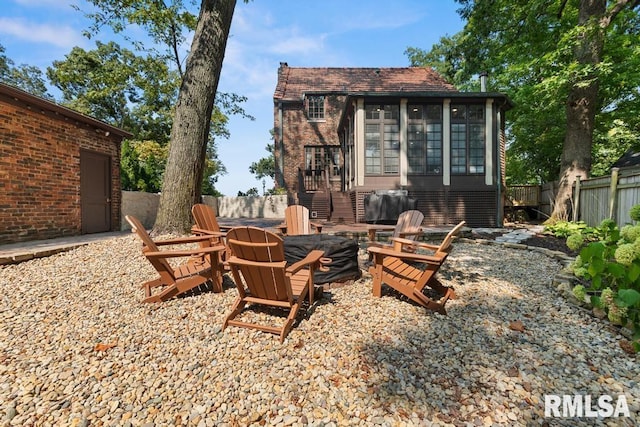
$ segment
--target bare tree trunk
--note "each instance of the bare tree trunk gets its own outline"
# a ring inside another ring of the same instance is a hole
[[[593,68],[585,77],[575,82],[570,90],[566,105],[567,126],[561,159],[560,181],[551,218],[557,220],[568,220],[571,207],[572,188],[578,176],[585,178],[589,177],[592,160],[592,154],[593,136],[595,116],[598,108],[598,79]],[[602,19],[606,10],[606,0],[580,0],[578,25],[583,27],[580,38],[574,51],[574,59],[581,65],[587,67],[594,67],[601,62],[603,49],[603,37]]]
[[[212,111],[236,0],[202,0],[200,12],[178,97],[175,110],[167,163],[163,183],[158,212],[154,228],[154,232],[182,232],[188,230],[192,223],[190,209],[193,204],[199,202],[201,193],[202,177],[211,120]]]

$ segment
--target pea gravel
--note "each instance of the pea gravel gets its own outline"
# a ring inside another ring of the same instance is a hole
[[[324,298],[298,315],[299,321],[282,345],[273,334],[231,327],[221,332],[222,322],[237,294],[231,278],[225,277],[225,291],[220,295],[205,290],[160,304],[141,304],[141,283],[157,275],[141,254],[139,241],[132,235],[95,243],[60,254],[0,268],[0,426],[243,426],[248,425],[475,426],[636,425],[640,419],[640,370],[637,358],[621,351],[618,341],[622,338],[596,318],[567,302],[550,284],[562,266],[555,260],[535,251],[458,242],[439,275],[444,283],[456,289],[458,298],[447,303],[448,317],[431,313],[387,290],[383,298],[373,298],[369,274],[349,285],[325,291]],[[595,403],[599,395],[625,396],[630,412],[630,418],[544,418],[544,395],[592,395]],[[278,321],[271,313],[258,310],[245,315],[264,321]]]

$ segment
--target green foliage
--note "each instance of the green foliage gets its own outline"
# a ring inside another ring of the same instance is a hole
[[[594,227],[590,227],[583,221],[574,222],[570,221],[557,221],[557,222],[550,224],[545,225],[544,231],[552,234],[557,237],[566,238],[574,234],[580,234],[583,238],[591,236],[597,232]]]
[[[573,55],[579,51],[582,34],[596,35],[600,28],[577,25],[580,2],[535,0],[520,2],[505,0],[486,1],[458,0],[460,4],[459,15],[468,22],[460,33],[442,38],[427,51],[416,47],[408,47],[405,52],[412,66],[431,66],[462,90],[478,90],[477,74],[489,72],[488,90],[506,93],[516,106],[506,114],[507,140],[506,172],[508,184],[536,184],[558,179],[565,136],[567,132],[566,109],[569,92],[574,85],[585,84],[597,79],[599,87],[593,134],[591,175],[598,176],[607,174],[612,163],[640,139],[640,97],[637,89],[640,84],[640,14],[629,5],[621,8],[604,30],[604,47],[600,61],[595,64],[580,64]]]
[[[586,295],[590,296],[591,304],[606,311],[609,321],[617,325],[627,326],[632,330],[634,338],[634,347],[640,352],[640,233],[636,226],[626,226],[620,231],[612,221],[608,220],[602,222],[594,236],[598,236],[599,240],[588,242],[581,249],[578,257],[571,267],[574,275],[584,280],[584,284],[574,287],[573,292],[579,300],[583,300]],[[576,233],[581,232],[575,227]]]
[[[162,146],[154,141],[141,141],[125,140],[122,145],[121,154],[121,184],[123,190],[157,193],[161,190],[163,173],[165,168],[168,151],[166,146]]]
[[[252,196],[254,197],[259,196],[259,192],[257,188],[255,187],[253,187],[246,191],[247,192],[238,191],[237,196],[241,197],[244,196]]]
[[[179,76],[174,72],[170,71],[164,59],[150,56],[142,57],[114,42],[104,43],[96,42],[96,49],[88,51],[75,46],[64,60],[55,62],[47,71],[48,78],[62,93],[62,103],[71,108],[132,132],[136,140],[153,140],[163,145],[168,142],[171,128],[173,109],[179,83]]]
[[[630,216],[633,221],[640,221],[640,204],[633,206],[630,210]]]
[[[249,167],[249,171],[256,176],[257,179],[262,179],[266,177],[275,178],[275,159],[273,151],[274,151],[274,144],[268,144],[265,148],[269,155],[268,157],[262,158],[257,162],[253,162]]]
[[[36,67],[24,64],[16,66],[12,60],[4,55],[5,50],[4,46],[0,45],[0,82],[16,87],[36,96],[39,96],[46,99],[53,100],[53,97],[48,93],[42,71]]]

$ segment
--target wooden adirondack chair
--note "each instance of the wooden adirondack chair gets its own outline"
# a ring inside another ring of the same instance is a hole
[[[222,292],[222,276],[221,267],[218,261],[220,252],[224,251],[225,247],[221,245],[213,246],[209,244],[205,247],[196,247],[189,249],[178,249],[160,250],[157,246],[177,245],[191,243],[211,242],[211,238],[207,236],[194,236],[158,241],[152,240],[144,227],[137,218],[127,215],[126,219],[143,243],[142,252],[157,271],[160,277],[154,280],[148,281],[141,285],[145,291],[143,302],[158,302],[165,301],[208,282],[212,283],[214,292]],[[176,268],[171,267],[168,259],[184,257],[189,259]],[[154,293],[155,288],[160,288],[158,292]]]
[[[319,266],[323,251],[314,249],[302,260],[288,266],[285,260],[283,240],[274,233],[255,227],[236,227],[227,234],[227,242],[233,254],[228,261],[231,268],[231,272],[239,293],[231,312],[224,321],[223,330],[229,325],[256,329],[280,335],[280,342],[283,342],[292,327],[301,304],[307,295],[311,306],[314,300],[313,273]],[[282,327],[268,326],[234,319],[245,309],[246,304],[256,304],[287,309],[289,313]]]
[[[451,251],[453,239],[460,231],[465,224],[463,220],[451,230],[439,245],[435,245],[399,238],[393,238],[393,247],[371,247],[367,250],[373,254],[374,264],[369,270],[373,277],[373,295],[380,298],[382,294],[382,284],[384,283],[426,308],[436,311],[442,314],[446,314],[445,305],[448,300],[455,297],[454,289],[445,286],[436,278],[436,274],[445,261]],[[433,254],[426,254],[403,251],[402,249],[404,244],[410,244],[420,249],[430,250]],[[424,294],[425,288],[429,288],[438,294],[437,300]]]
[[[285,210],[285,221],[281,224],[275,227],[284,235],[303,235],[317,233],[322,233],[322,225],[314,222],[311,222],[309,218],[309,209],[301,205],[290,205]]]
[[[231,226],[221,225],[218,223],[214,209],[210,206],[205,204],[196,204],[192,206],[192,213],[195,223],[192,227],[191,230],[194,235],[201,236],[210,236],[213,245],[219,244],[226,245],[226,233],[233,227]],[[220,260],[226,268],[225,260],[230,256],[228,249],[224,252],[220,252]],[[204,241],[201,246],[205,246],[208,244]]]
[[[398,218],[396,225],[392,226],[380,225],[372,225],[368,227],[368,247],[391,247],[392,243],[385,243],[377,241],[377,233],[382,232],[392,232],[390,239],[397,238],[404,238],[412,241],[404,245],[404,251],[415,251],[415,247],[411,243],[419,238],[424,233],[421,226],[424,218],[423,212],[416,210],[409,210],[401,213]],[[372,253],[370,253],[370,261],[372,258]]]

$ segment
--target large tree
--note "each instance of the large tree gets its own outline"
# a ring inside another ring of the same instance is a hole
[[[38,68],[32,65],[22,64],[16,66],[13,60],[4,54],[5,50],[4,46],[0,45],[0,82],[17,87],[34,95],[49,99],[54,99],[48,92],[42,71]]]
[[[198,58],[191,67],[186,63],[193,55],[193,48],[197,45],[194,38],[192,46],[192,54],[185,59],[185,46],[190,32],[195,31],[198,37],[210,38],[209,30],[200,28],[203,16],[207,17],[213,10],[234,9],[235,1],[227,7],[224,1],[221,6],[216,2],[202,1],[199,15],[191,13],[197,1],[169,0],[86,0],[95,6],[92,12],[85,14],[94,23],[86,32],[87,37],[97,37],[103,27],[107,26],[130,43],[135,51],[144,53],[144,57],[167,64],[178,76],[175,92],[187,90],[190,96],[196,96],[194,89],[201,83],[194,81],[202,77],[193,70],[199,68],[197,63],[202,60],[206,61],[202,55],[210,55],[217,49],[214,45],[201,47]],[[236,94],[217,93],[213,107],[199,113],[207,113],[210,122],[202,129],[207,136],[202,144],[194,176],[200,176],[200,180],[182,189],[190,200],[192,194],[207,194],[220,195],[214,186],[218,176],[227,172],[224,166],[217,156],[216,138],[229,138],[227,115],[238,114],[248,119],[254,119],[243,110],[240,104],[246,101],[245,97]],[[126,154],[134,157],[123,160],[129,176],[122,177],[125,183],[139,182],[145,188],[156,188],[147,184],[156,182],[156,175],[150,177],[150,182],[142,181],[150,172],[166,174],[163,162],[158,169],[159,151],[145,139],[123,146]],[[175,96],[171,101],[171,117],[161,116],[148,109],[148,118],[161,118],[163,126],[157,128],[167,130],[167,140],[176,138],[183,141],[182,137],[176,136],[178,131],[173,122],[181,113],[174,112],[174,108],[199,108],[181,92],[181,98],[176,101]],[[144,29],[153,42],[145,42],[131,37],[132,32],[128,31],[133,26]],[[185,209],[180,216],[182,225],[177,228],[184,229],[189,218],[189,210]],[[158,223],[158,229],[173,229],[174,225]],[[191,128],[200,127],[202,118],[199,114],[198,121],[190,123]],[[151,76],[141,73],[142,78],[147,78],[151,86],[156,80]],[[181,141],[170,144],[172,150],[182,145]],[[168,204],[166,200],[161,203],[161,212]],[[218,66],[214,87],[214,92],[220,70]],[[171,161],[182,161],[174,153]],[[183,169],[185,165],[178,165],[174,170]],[[228,27],[224,35],[224,44],[228,35]],[[165,143],[160,142],[161,148],[166,149]],[[214,21],[207,18],[207,26]],[[223,48],[218,63],[222,62]],[[168,129],[173,129],[169,135]]]
[[[200,186],[203,170],[212,112],[236,0],[202,0],[200,12],[177,101],[171,134],[169,155],[157,217],[154,230],[162,232],[187,230],[191,226],[190,207],[200,199]]]
[[[432,65],[461,88],[478,90],[477,80],[472,80],[479,72],[488,71],[490,75],[490,90],[506,92],[517,105],[508,115],[507,179],[520,184],[558,180],[561,176],[561,166],[592,156],[598,163],[597,171],[607,170],[610,161],[623,152],[640,132],[639,120],[628,112],[637,110],[640,102],[637,89],[639,85],[638,25],[637,2],[620,0],[608,4],[603,14],[592,16],[594,3],[604,4],[604,0],[533,0],[526,2],[499,0],[488,2],[458,0],[462,6],[459,12],[467,22],[463,31],[451,37],[445,37],[428,52],[409,47],[407,53],[413,65]],[[596,118],[581,117],[579,123],[584,128],[570,128],[578,125],[569,107],[585,107],[587,101],[581,98],[583,92],[598,98],[590,101],[589,108],[595,108]],[[570,144],[578,142],[581,151],[577,152]],[[559,197],[556,205],[567,206]],[[566,181],[569,189],[573,182],[569,177]],[[591,54],[599,54],[599,60]],[[590,129],[592,137],[584,129]]]

